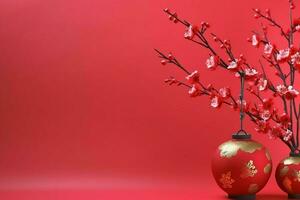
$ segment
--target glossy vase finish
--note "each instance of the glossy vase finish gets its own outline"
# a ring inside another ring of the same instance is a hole
[[[276,180],[278,185],[281,189],[282,190],[287,193],[289,198],[294,199],[300,199],[300,157],[299,155],[297,156],[290,156],[282,160],[278,165],[276,171]]]
[[[216,151],[213,157],[212,162],[212,172],[215,180],[221,189],[227,193],[229,198],[240,199],[255,199],[255,194],[261,190],[265,186],[269,179],[271,174],[272,168],[272,162],[271,157],[268,150],[261,144],[248,138],[249,139],[233,139],[226,142],[220,145]]]

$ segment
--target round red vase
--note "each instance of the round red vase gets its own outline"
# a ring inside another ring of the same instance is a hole
[[[261,144],[257,142],[252,140],[250,135],[233,135],[233,139],[226,142],[220,145],[216,151],[213,157],[212,162],[212,172],[215,179],[220,188],[227,193],[229,198],[238,199],[255,199],[256,195],[255,194],[259,191],[265,186],[269,179],[271,174],[272,168],[272,163],[270,155],[268,150]]]
[[[286,158],[281,161],[277,167],[275,177],[276,175],[276,180],[278,185],[283,191],[287,193],[289,198],[294,199],[300,199],[300,155],[290,155],[292,156]]]

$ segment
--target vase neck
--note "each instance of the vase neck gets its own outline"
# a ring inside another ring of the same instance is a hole
[[[232,139],[251,139],[251,135],[249,134],[244,134],[234,133],[236,134],[232,134]]]
[[[296,153],[294,152],[290,152],[290,157],[300,157],[300,152]]]

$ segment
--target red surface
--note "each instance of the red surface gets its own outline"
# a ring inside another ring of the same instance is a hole
[[[126,190],[121,190],[68,190],[34,191],[16,191],[2,192],[2,198],[12,200],[19,200],[22,195],[22,200],[53,200],[51,199],[60,200],[70,199],[83,200],[94,200],[102,199],[109,200],[122,199],[141,200],[139,199],[148,200],[182,200],[186,199],[193,200],[203,199],[212,200],[223,200],[228,199],[214,190],[208,190],[206,194],[197,189],[175,189],[171,190],[164,189],[130,190]],[[257,200],[285,200],[288,198],[282,194],[271,194],[262,194],[256,197]]]
[[[257,66],[257,51],[249,46],[245,39],[253,29],[258,27],[250,11],[253,7],[270,8],[277,19],[287,24],[287,3],[283,1],[265,0],[240,1],[236,0],[184,1],[178,0],[152,1],[118,0],[103,1],[95,0],[53,0],[49,1],[29,0],[0,0],[0,112],[0,177],[1,199],[58,199],[65,195],[71,199],[95,198],[98,194],[103,199],[148,199],[198,199],[202,195],[222,196],[223,192],[216,187],[210,172],[210,158],[217,145],[227,140],[238,127],[238,115],[225,108],[220,111],[209,109],[207,98],[190,99],[183,88],[167,87],[162,80],[169,75],[179,76],[184,74],[171,67],[161,67],[152,48],[156,47],[164,51],[171,51],[181,59],[183,63],[200,71],[205,82],[216,81],[216,87],[230,85],[237,90],[238,80],[232,80],[232,75],[221,70],[210,72],[204,69],[204,61],[208,54],[205,50],[183,39],[183,27],[170,23],[162,12],[162,8],[169,7],[196,24],[205,19],[212,24],[212,30],[222,37],[231,39],[236,53],[242,52]],[[269,147],[275,167],[279,161],[287,155],[288,151],[280,141],[270,141],[264,136],[254,134],[254,138]],[[150,185],[160,188],[162,184],[175,187],[204,184],[187,193],[174,189],[171,195],[168,191],[158,192],[135,189],[138,185]],[[282,193],[276,185],[273,174],[270,182],[261,193]],[[94,192],[80,192],[80,188],[88,188],[100,189]],[[66,190],[55,192],[57,188],[79,188],[74,192]],[[253,127],[249,124],[246,128],[253,133]],[[131,188],[133,192],[128,191],[121,188]],[[46,188],[48,192],[37,192]],[[112,188],[102,193],[104,188]]]

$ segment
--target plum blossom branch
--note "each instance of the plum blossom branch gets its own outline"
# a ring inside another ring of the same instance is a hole
[[[210,97],[210,105],[214,108],[220,108],[222,104],[228,105],[235,110],[240,110],[241,129],[243,129],[243,123],[244,115],[247,115],[256,126],[256,131],[260,133],[269,135],[270,138],[278,138],[286,145],[290,148],[291,152],[300,154],[299,147],[300,111],[300,103],[297,110],[295,98],[299,95],[298,89],[294,88],[295,78],[295,72],[300,70],[300,50],[294,46],[294,33],[300,32],[300,18],[293,20],[292,10],[295,6],[292,0],[289,0],[290,11],[289,15],[290,23],[290,27],[288,31],[284,31],[283,27],[272,17],[269,8],[262,12],[258,9],[253,9],[255,18],[261,18],[267,21],[269,25],[278,28],[281,34],[288,41],[288,47],[283,49],[278,49],[274,43],[268,38],[268,27],[261,23],[262,35],[253,30],[253,36],[247,40],[255,47],[258,48],[263,46],[263,51],[262,55],[263,61],[268,63],[274,70],[276,74],[281,80],[279,84],[275,84],[267,75],[263,63],[259,60],[260,67],[262,72],[257,71],[253,65],[249,64],[241,53],[238,58],[233,53],[231,44],[229,40],[223,40],[213,33],[209,35],[219,45],[220,49],[225,51],[225,56],[221,57],[208,40],[207,33],[210,26],[207,22],[203,22],[198,26],[178,17],[177,13],[172,12],[168,9],[164,9],[164,11],[172,22],[181,24],[185,26],[184,38],[208,50],[209,56],[205,63],[206,67],[210,70],[214,70],[220,67],[230,71],[242,80],[241,85],[243,87],[244,81],[250,86],[246,90],[256,97],[255,103],[246,102],[243,97],[243,91],[238,101],[232,96],[230,88],[225,87],[217,89],[210,84],[207,86],[200,82],[200,76],[198,71],[191,72],[186,68],[170,53],[166,55],[156,49],[162,65],[172,64],[186,73],[186,82],[177,80],[173,76],[164,81],[170,85],[176,85],[188,88],[188,94],[192,97],[196,97],[205,95]],[[282,101],[282,108],[278,109],[275,105],[273,99],[279,97]],[[265,97],[269,93],[262,93],[267,90],[272,93],[272,97]],[[284,65],[288,65],[290,70],[287,73]]]
[[[271,26],[273,26],[277,27],[280,31],[282,36],[284,36],[284,38],[288,41],[289,41],[289,37],[288,36],[284,31],[281,25],[278,24],[271,16],[270,10],[268,9],[266,9],[266,14],[263,14],[260,10],[256,8],[257,9],[251,9],[253,10],[255,14],[254,15],[255,18],[262,18],[266,20],[271,23]]]

